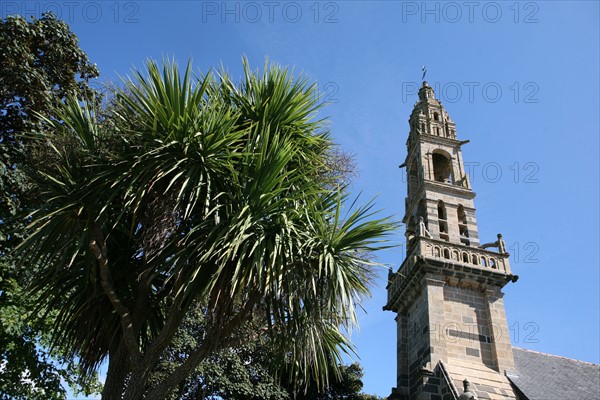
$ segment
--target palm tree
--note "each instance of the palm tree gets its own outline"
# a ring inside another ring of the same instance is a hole
[[[259,314],[262,319],[262,331],[278,344],[297,380],[325,382],[331,357],[336,360],[352,346],[342,333],[356,326],[355,305],[369,293],[368,285],[374,264],[364,256],[387,246],[384,236],[397,226],[388,219],[373,219],[372,202],[362,207],[346,207],[347,191],[327,160],[334,146],[323,120],[316,119],[320,104],[313,85],[278,66],[266,65],[262,75],[250,69],[245,59],[243,83],[236,85],[226,73],[195,75],[189,63],[182,77],[176,63],[166,62],[162,68],[149,60],[146,73],[136,71],[115,94],[111,106],[104,110],[70,99],[56,113],[59,118],[44,121],[52,128],[37,135],[41,161],[34,172],[45,205],[32,215],[31,234],[19,250],[23,262],[38,264],[41,272],[32,289],[42,310],[59,310],[53,335],[55,344],[72,349],[72,356],[80,358],[84,374],[92,372],[108,357],[108,372],[103,394],[106,399],[162,399],[204,359],[220,349],[234,346],[240,342],[239,328]],[[205,336],[180,365],[159,383],[149,387],[148,377],[171,342],[189,308],[201,303],[206,320]]]

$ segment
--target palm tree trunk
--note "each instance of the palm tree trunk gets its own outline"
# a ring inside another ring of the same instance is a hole
[[[128,361],[127,353],[121,344],[117,349],[109,353],[109,362],[106,381],[105,382],[102,394],[102,398],[108,400],[117,399],[121,399],[124,391],[125,382],[128,372]]]

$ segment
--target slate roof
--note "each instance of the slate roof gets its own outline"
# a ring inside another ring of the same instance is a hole
[[[513,351],[515,362],[516,374],[507,374],[520,400],[561,400],[570,399],[593,400],[600,399],[600,365],[513,347]]]

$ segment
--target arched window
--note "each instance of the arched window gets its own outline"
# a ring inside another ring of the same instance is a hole
[[[440,239],[443,240],[449,241],[448,228],[446,208],[443,201],[439,200],[437,207],[438,217],[439,233]]]
[[[463,206],[459,205],[457,209],[458,225],[461,244],[462,243],[466,245],[470,245],[469,236],[469,232],[467,222],[466,214]]]
[[[437,121],[439,121],[439,114],[436,112],[434,112],[433,117],[434,115],[434,120]]]
[[[428,222],[427,215],[427,210],[426,206],[425,201],[424,199],[421,199],[418,204],[417,210],[416,221],[417,219],[417,222],[419,217],[423,217],[424,222],[427,226]]]
[[[462,224],[466,225],[467,223],[467,219],[465,211],[463,206],[462,205],[458,205],[457,212],[458,216],[458,220],[460,224]]]
[[[443,250],[444,258],[449,259],[450,259],[450,254],[449,249],[446,248]]]
[[[452,164],[450,158],[446,155],[436,151],[434,151],[432,157],[434,173],[434,177],[435,181],[448,183],[452,183]]]
[[[486,258],[482,256],[481,259],[481,266],[486,267],[487,267],[487,263]]]
[[[463,262],[465,263],[469,263],[469,257],[467,253],[465,252],[462,253]]]
[[[446,209],[443,201],[441,200],[439,201],[438,202],[438,219],[446,220],[447,218],[446,213]]]

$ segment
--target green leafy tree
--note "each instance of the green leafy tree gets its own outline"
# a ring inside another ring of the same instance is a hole
[[[340,365],[337,371],[331,371],[334,377],[324,389],[318,385],[316,381],[312,381],[305,390],[296,388],[292,385],[288,385],[288,391],[294,395],[290,397],[299,400],[381,400],[376,396],[370,395],[362,393],[363,383],[362,381],[363,373],[362,367],[356,362],[349,365]]]
[[[202,361],[195,371],[184,380],[170,396],[168,400],[206,400],[210,399],[231,400],[381,400],[376,396],[363,394],[362,368],[357,362],[350,365],[340,365],[338,369],[330,367],[330,380],[324,387],[311,378],[306,388],[289,381],[290,377],[280,355],[272,345],[268,336],[260,333],[260,321],[250,321],[236,333],[245,339],[238,347],[221,350]],[[196,307],[188,313],[178,333],[165,353],[150,380],[150,384],[159,381],[178,366],[195,347],[201,344],[205,328],[205,317],[201,307]]]
[[[267,65],[261,75],[244,64],[244,80],[237,85],[225,74],[195,76],[189,65],[182,76],[176,64],[167,63],[162,69],[149,61],[147,73],[139,72],[115,93],[113,107],[100,115],[95,106],[72,99],[54,111],[55,119],[45,118],[49,129],[40,131],[38,152],[46,151],[36,176],[44,205],[33,215],[32,232],[20,248],[21,262],[40,265],[33,290],[41,307],[61,310],[52,331],[55,346],[72,349],[71,357],[78,357],[86,374],[94,371],[108,356],[108,370],[103,396],[113,399],[164,399],[206,359],[218,352],[237,348],[245,338],[239,334],[244,325],[258,316],[263,331],[291,367],[295,382],[313,379],[321,386],[327,380],[331,358],[337,363],[350,344],[342,332],[356,325],[355,305],[369,293],[368,280],[372,265],[364,255],[388,246],[383,238],[397,226],[387,219],[373,219],[372,204],[354,208],[345,206],[346,195],[329,169],[327,157],[333,145],[323,120],[316,119],[319,105],[314,86],[302,78],[294,79],[286,69]],[[152,373],[171,344],[192,305],[202,303],[206,327],[201,341],[168,373],[150,385]]]
[[[38,118],[33,114],[38,113],[49,115],[51,109],[56,106],[67,96],[89,99],[98,95],[89,85],[89,81],[99,75],[98,68],[90,63],[86,54],[81,50],[76,36],[64,22],[58,20],[51,14],[44,14],[42,18],[27,22],[24,18],[16,16],[0,20],[0,219],[0,254],[4,255],[23,238],[22,213],[38,203],[31,196],[27,196],[29,187],[27,178],[21,171],[31,162],[31,155],[27,150],[27,141],[17,134],[33,130],[38,124]]]
[[[194,371],[172,392],[167,400],[216,399],[273,400],[290,400],[287,388],[281,385],[276,374],[277,358],[267,336],[259,334],[261,323],[251,321],[240,328],[236,334],[242,339],[237,347],[223,349],[214,353],[202,361]],[[201,307],[194,307],[188,314],[168,349],[164,352],[160,362],[149,380],[150,384],[158,383],[178,367],[196,347],[202,344],[206,327],[206,317]]]
[[[20,134],[40,127],[35,112],[50,115],[50,110],[61,102],[65,97],[88,98],[95,96],[88,81],[98,75],[98,71],[80,48],[76,37],[65,24],[48,13],[41,18],[27,22],[24,18],[16,16],[0,19],[0,398],[25,399],[47,399],[64,398],[66,394],[60,379],[85,392],[99,389],[92,379],[90,385],[77,380],[76,364],[61,356],[61,349],[48,350],[47,333],[51,330],[52,314],[27,319],[27,310],[36,304],[22,287],[36,274],[36,266],[31,264],[24,268],[17,268],[10,252],[24,239],[27,214],[41,205],[37,192],[24,171],[38,162],[36,155],[30,151],[29,141]]]

